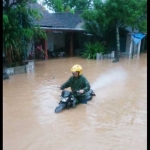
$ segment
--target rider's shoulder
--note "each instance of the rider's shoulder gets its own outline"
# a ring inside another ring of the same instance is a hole
[[[70,76],[69,80],[73,80],[74,76]]]
[[[85,79],[87,78],[83,75],[80,75],[80,78]]]

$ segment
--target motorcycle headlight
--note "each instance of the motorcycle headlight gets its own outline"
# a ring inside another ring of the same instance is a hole
[[[68,97],[65,98],[61,97],[61,101],[66,102],[67,102],[68,98]]]

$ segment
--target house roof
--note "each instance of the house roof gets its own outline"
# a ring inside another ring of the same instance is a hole
[[[70,30],[68,29],[73,30],[84,30],[80,27],[82,26],[84,21],[80,15],[81,15],[81,12],[75,12],[74,14],[69,12],[57,13],[50,13],[43,7],[39,4],[33,4],[30,6],[34,9],[37,9],[41,11],[43,18],[41,20],[37,20],[36,19],[35,24],[41,25],[39,26],[46,29],[63,29]]]

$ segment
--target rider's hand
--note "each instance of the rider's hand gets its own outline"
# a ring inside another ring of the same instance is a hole
[[[77,91],[80,93],[84,93],[84,92],[83,88],[82,90]]]

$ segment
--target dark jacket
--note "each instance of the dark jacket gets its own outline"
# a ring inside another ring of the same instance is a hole
[[[71,76],[68,80],[68,81],[61,85],[63,86],[60,87],[65,88],[71,87],[72,93],[73,91],[74,96],[78,97],[82,97],[82,98],[86,96],[86,92],[88,92],[90,89],[90,85],[88,81],[83,75],[79,75],[78,77]],[[78,91],[79,90],[84,90],[85,92],[83,94],[79,94],[74,91]]]

